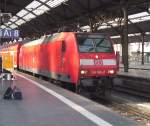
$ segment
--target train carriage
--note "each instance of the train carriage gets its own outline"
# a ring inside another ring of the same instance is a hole
[[[13,69],[18,67],[19,61],[18,57],[19,59],[19,52],[21,44],[19,41],[18,43],[14,43],[1,46],[0,53],[0,54],[2,58],[3,69],[4,68],[9,70],[13,70]]]

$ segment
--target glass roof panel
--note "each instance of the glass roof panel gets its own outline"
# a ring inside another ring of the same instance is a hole
[[[146,12],[142,12],[140,13],[139,13],[131,15],[128,16],[129,19],[138,18],[140,17],[150,15]]]
[[[27,11],[23,9],[24,10],[19,11],[16,15],[20,17],[22,17],[28,13],[28,11]]]
[[[101,26],[97,29],[104,29],[111,28],[111,26]]]
[[[113,21],[108,21],[107,23],[111,24],[115,22]]]
[[[150,14],[149,16],[143,17],[142,18],[143,22],[144,21],[150,20]]]
[[[14,22],[19,19],[17,18],[19,17],[14,16],[10,19],[10,21]]]
[[[36,16],[31,13],[28,14],[22,18],[25,19],[27,21],[28,21],[36,17]]]
[[[5,24],[10,25],[13,23],[9,21],[9,22]]]
[[[49,8],[44,5],[41,6],[36,9],[39,10],[46,11],[51,10]]]
[[[144,34],[149,35],[150,33],[150,32],[147,32]]]
[[[25,23],[25,21],[21,19],[20,19],[15,22],[17,25],[21,25],[21,24]]]
[[[141,13],[130,15],[128,17],[132,23],[136,23],[145,21],[150,20],[150,14],[146,12],[141,12]],[[110,28],[103,25],[106,25],[108,23],[112,25],[114,27],[118,26],[118,24],[113,21],[108,21],[110,22],[105,23],[104,22],[100,28],[101,29],[105,29]],[[130,22],[127,24],[132,24]],[[122,23],[121,25],[123,25]]]
[[[128,34],[129,37],[136,36],[133,34]]]
[[[110,24],[115,27],[115,26],[119,26],[117,25],[119,24],[115,23]]]
[[[112,39],[119,38],[120,38],[119,34],[118,36],[111,36]]]
[[[17,25],[13,24],[9,26],[9,27],[13,29],[19,27]]]
[[[48,0],[39,0],[42,2],[46,2]]]
[[[51,0],[46,3],[46,4],[53,8],[59,5],[64,2],[69,1],[67,0]]]
[[[0,26],[0,28],[5,29],[6,27],[7,26],[4,25]]]
[[[27,9],[34,9],[41,5],[41,3],[39,3],[39,2],[34,0],[34,1],[30,3],[30,4],[25,7]]]
[[[40,15],[44,13],[44,11],[42,10],[37,9],[32,12],[36,14],[36,15]]]
[[[146,17],[142,17],[135,19],[131,19],[132,23],[134,23],[146,21],[150,20],[150,16],[144,16]]]
[[[135,19],[130,21],[133,23],[141,22],[143,20],[139,19]]]

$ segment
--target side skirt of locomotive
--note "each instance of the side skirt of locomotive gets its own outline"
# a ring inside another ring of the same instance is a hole
[[[80,93],[84,90],[85,91],[87,91],[93,94],[100,96],[108,96],[112,93],[111,92],[113,85],[112,81],[112,77],[108,77],[94,78],[80,78],[77,84],[75,84],[71,83],[71,79],[70,75],[66,75],[62,74],[52,73],[48,71],[38,70],[27,68],[23,68],[21,69],[21,68],[19,69],[27,72],[31,72],[34,76],[35,74],[49,78],[52,81],[50,82],[54,82],[57,83],[63,87],[67,88],[75,92]]]

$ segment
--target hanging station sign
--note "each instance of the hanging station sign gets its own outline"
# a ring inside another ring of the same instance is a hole
[[[4,29],[0,29],[0,38],[18,38],[20,34],[20,31],[18,30],[14,30]]]

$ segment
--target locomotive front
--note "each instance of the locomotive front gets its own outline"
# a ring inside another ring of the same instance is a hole
[[[112,77],[117,73],[117,69],[116,56],[113,48],[113,44],[108,36],[104,34],[94,33],[77,33],[76,35],[78,48],[79,54],[80,63],[79,78],[80,86],[87,87],[93,87],[89,89],[93,89],[93,88],[99,92],[103,92],[105,95],[106,91],[109,91],[110,93],[112,86]]]

